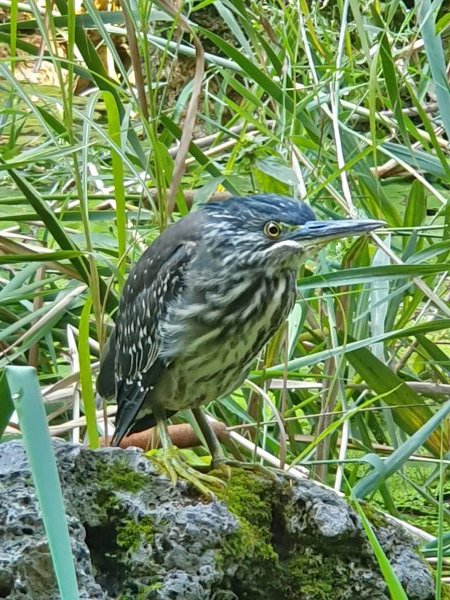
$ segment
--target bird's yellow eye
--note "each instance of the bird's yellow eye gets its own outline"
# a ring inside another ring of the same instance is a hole
[[[264,232],[267,237],[272,240],[279,238],[282,232],[282,228],[280,224],[271,220],[264,225]]]

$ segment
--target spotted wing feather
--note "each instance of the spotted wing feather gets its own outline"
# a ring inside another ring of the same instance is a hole
[[[116,446],[126,434],[136,431],[140,431],[155,424],[151,411],[152,390],[162,372],[168,365],[159,353],[158,329],[170,304],[181,294],[185,285],[186,275],[197,241],[196,230],[188,217],[172,227],[147,249],[130,274],[122,295],[115,332],[115,352],[109,358],[108,364],[102,366],[104,372],[108,368],[115,371],[115,392],[118,408],[116,418],[116,429],[111,443]],[[104,373],[100,372],[99,381],[106,379]]]

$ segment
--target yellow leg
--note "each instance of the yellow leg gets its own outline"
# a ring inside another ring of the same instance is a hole
[[[275,473],[268,468],[258,463],[251,463],[230,459],[225,456],[223,452],[216,434],[209,423],[205,414],[201,408],[192,409],[192,412],[202,433],[212,457],[212,465],[215,471],[222,470],[226,478],[230,479],[230,467],[236,467],[254,471],[266,477],[276,479]]]
[[[155,415],[162,448],[160,451],[151,451],[149,457],[164,471],[168,474],[173,484],[175,484],[179,478],[185,480],[198,490],[203,495],[214,499],[215,495],[211,488],[215,488],[226,485],[221,479],[208,475],[202,473],[187,464],[179,450],[173,444],[169,435],[165,419]]]
[[[214,468],[218,464],[223,462],[225,458],[220,443],[205,414],[201,408],[196,408],[191,410],[202,433],[212,457],[212,464]]]

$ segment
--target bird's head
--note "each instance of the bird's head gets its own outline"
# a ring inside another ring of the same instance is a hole
[[[383,225],[383,221],[367,220],[337,220],[325,221],[317,220],[314,213],[309,206],[304,203],[274,194],[268,194],[229,199],[225,201],[207,204],[202,209],[206,214],[204,237],[210,249],[220,256],[224,266],[239,265],[266,269],[295,268],[307,254],[334,239],[367,233]]]

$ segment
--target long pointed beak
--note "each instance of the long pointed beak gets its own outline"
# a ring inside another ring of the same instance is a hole
[[[370,220],[334,220],[330,221],[311,221],[307,222],[291,235],[297,242],[308,241],[312,241],[311,245],[320,244],[335,239],[351,236],[360,235],[369,232],[385,225],[384,221]]]

